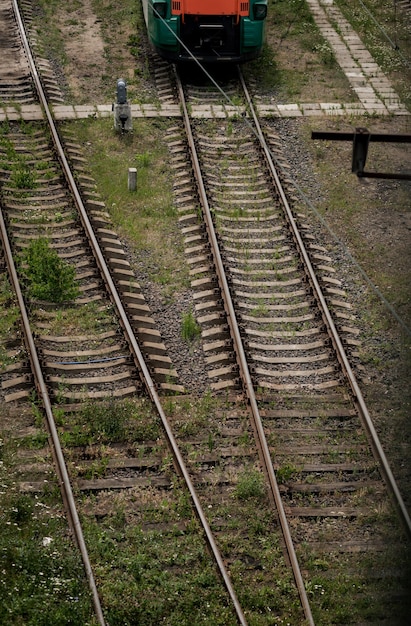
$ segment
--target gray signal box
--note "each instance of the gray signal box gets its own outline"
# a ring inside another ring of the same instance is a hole
[[[127,101],[127,88],[125,80],[121,78],[117,82],[117,88],[116,92],[117,96],[117,102],[113,104],[114,118],[114,126],[116,130],[123,132],[132,130],[132,125],[131,108]]]

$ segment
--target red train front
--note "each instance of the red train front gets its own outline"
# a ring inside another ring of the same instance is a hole
[[[217,62],[221,61],[240,62],[255,58],[260,52],[264,37],[264,26],[267,9],[266,0],[143,0],[144,9],[150,40],[161,55],[172,61],[189,61],[195,59],[205,62]]]

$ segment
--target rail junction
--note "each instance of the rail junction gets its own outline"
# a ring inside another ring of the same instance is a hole
[[[317,243],[304,216],[294,209],[293,189],[283,170],[273,164],[279,138],[263,123],[266,115],[339,115],[347,105],[266,105],[255,108],[241,72],[235,90],[242,103],[233,107],[221,102],[220,94],[197,92],[163,66],[156,79],[163,82],[164,103],[160,109],[132,106],[133,115],[175,117],[184,121],[169,132],[168,141],[175,178],[176,201],[211,389],[227,399],[224,419],[219,411],[207,426],[215,441],[200,431],[184,433],[176,409],[170,411],[170,393],[178,407],[185,393],[140,287],[87,170],[84,156],[67,129],[60,130],[58,120],[112,114],[106,107],[68,107],[61,104],[57,87],[43,80],[44,71],[32,57],[15,0],[12,8],[22,32],[24,50],[15,71],[26,76],[23,86],[11,79],[10,102],[22,97],[20,106],[3,106],[0,119],[9,123],[9,155],[24,154],[36,172],[47,162],[32,194],[19,195],[8,172],[0,171],[2,253],[23,319],[25,359],[10,366],[1,380],[6,402],[25,401],[35,387],[47,420],[51,448],[69,524],[82,557],[98,622],[105,625],[104,608],[82,530],[73,491],[94,492],[134,488],[144,484],[160,491],[181,480],[223,584],[233,623],[247,624],[268,609],[244,610],[241,600],[244,586],[252,588],[258,571],[260,587],[272,585],[272,573],[267,565],[251,566],[258,553],[258,539],[249,537],[250,560],[236,546],[236,537],[247,535],[247,520],[236,517],[232,532],[219,508],[230,501],[234,486],[231,476],[234,467],[257,468],[266,481],[262,502],[271,532],[277,533],[293,598],[299,598],[291,618],[297,623],[316,624],[307,591],[310,587],[310,560],[347,558],[347,577],[351,555],[362,549],[377,555],[383,551],[387,535],[397,538],[399,553],[411,536],[411,520],[364,401],[355,374],[359,348],[350,306],[325,249]],[[161,428],[161,444],[137,456],[120,449],[100,479],[70,478],[55,416],[56,406],[74,417],[81,403],[109,398],[147,398]],[[75,300],[78,307],[95,304],[102,320],[99,336],[59,334],[56,310],[31,301],[29,305],[14,259],[34,239],[47,234],[61,257],[74,264],[81,295]],[[364,59],[361,71],[352,74],[364,113],[407,115],[391,88]],[[406,591],[387,577],[401,598],[387,597],[388,613],[407,603]],[[18,123],[21,119],[48,122],[28,137]],[[362,523],[377,510],[392,511],[388,519],[370,526]],[[172,474],[165,472],[158,454],[168,448],[173,460]],[[336,17],[332,9],[312,5],[322,21]],[[289,480],[279,485],[279,468],[289,467]],[[13,31],[8,4],[4,1],[7,31]],[[211,118],[207,134],[197,121]],[[36,481],[25,481],[28,491],[40,488]],[[331,542],[325,536],[328,527],[333,527]]]

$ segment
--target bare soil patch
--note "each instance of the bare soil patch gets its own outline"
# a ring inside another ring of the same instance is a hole
[[[68,5],[62,4],[55,15],[56,23],[63,39],[67,61],[65,72],[72,95],[75,100],[80,102],[92,100],[99,100],[101,88],[101,76],[107,72],[107,63],[105,55],[105,45],[102,36],[100,22],[93,11],[90,0],[84,0],[80,6],[74,10]]]
[[[290,37],[283,40],[275,29],[271,29],[267,35],[267,43],[272,51],[279,70],[279,84],[269,96],[278,103],[288,103],[292,102],[305,103],[328,102],[356,102],[358,99],[340,68],[330,60],[324,63],[319,52],[301,48],[299,40],[295,37]],[[331,51],[325,50],[325,54],[331,55]],[[283,75],[285,80],[280,80]]]

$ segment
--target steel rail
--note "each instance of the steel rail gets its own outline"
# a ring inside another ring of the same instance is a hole
[[[27,311],[21,290],[2,213],[0,210],[0,222],[1,234],[6,254],[10,277],[17,297],[21,313],[24,336],[38,393],[42,401],[46,416],[48,429],[51,437],[53,455],[59,476],[63,499],[68,516],[68,521],[73,533],[80,552],[92,597],[95,613],[100,625],[105,626],[105,621],[83,533],[76,506],[66,465],[59,438],[49,396],[42,371],[40,361],[31,330]],[[35,83],[39,82],[42,93],[42,89],[16,0],[13,0],[13,6],[20,33]]]
[[[318,281],[305,246],[300,234],[278,175],[269,149],[263,133],[254,107],[240,68],[238,68],[240,78],[248,104],[257,132],[260,143],[262,147],[274,182],[281,199],[291,230],[315,296],[317,300],[324,322],[328,330],[338,360],[350,387],[359,416],[368,436],[374,455],[378,462],[385,482],[392,496],[401,520],[408,535],[411,539],[411,520],[374,426],[363,396],[349,362],[323,293]]]
[[[214,261],[224,304],[228,324],[230,328],[242,382],[252,415],[262,456],[262,463],[269,482],[271,495],[275,503],[294,577],[306,619],[310,626],[315,626],[296,554],[276,477],[267,441],[265,435],[245,352],[239,329],[233,304],[215,231],[210,208],[192,131],[182,85],[175,65],[174,70],[181,104],[183,112],[184,122],[192,158],[193,166],[199,189],[200,198],[202,205]]]
[[[176,469],[183,478],[191,497],[198,518],[203,528],[206,539],[219,571],[235,609],[239,622],[243,626],[248,625],[233,587],[222,557],[218,548],[187,469],[163,409],[154,383],[128,319],[127,315],[95,235],[80,194],[64,152],[53,117],[50,111],[31,53],[27,38],[25,44],[26,52],[32,67],[33,75],[42,108],[47,119],[56,151],[60,160],[64,175],[74,198],[81,220],[97,263],[113,303],[116,308],[125,336],[144,384],[161,420],[175,463]],[[23,25],[19,14],[21,29]],[[16,6],[17,2],[13,0]]]
[[[49,396],[42,372],[40,361],[31,330],[27,311],[21,290],[14,262],[2,211],[0,209],[0,229],[2,241],[5,252],[9,274],[19,305],[25,341],[31,363],[31,367],[36,383],[37,390],[43,404],[47,419],[47,424],[51,439],[53,455],[58,470],[60,486],[69,520],[69,524],[75,537],[82,559],[92,596],[96,615],[101,626],[105,626],[105,622],[84,538],[73,495],[72,489],[59,439]]]

